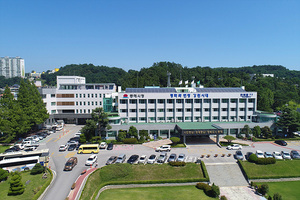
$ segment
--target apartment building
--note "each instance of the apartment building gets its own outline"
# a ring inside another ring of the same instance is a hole
[[[20,77],[24,78],[25,76],[25,64],[24,59],[23,59],[19,57],[1,57],[0,60],[0,76],[4,76],[6,78]]]

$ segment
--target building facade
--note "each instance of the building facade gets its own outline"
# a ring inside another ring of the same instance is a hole
[[[20,77],[24,78],[25,76],[25,64],[24,59],[23,59],[19,57],[1,57],[0,60],[0,76],[4,76],[6,78]]]

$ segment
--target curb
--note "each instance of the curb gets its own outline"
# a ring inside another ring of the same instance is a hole
[[[56,177],[56,172],[54,170],[48,169],[52,171],[53,175],[53,177],[51,183],[49,185],[40,196],[37,200],[42,200],[44,197],[49,188],[52,186],[54,181],[55,181]]]

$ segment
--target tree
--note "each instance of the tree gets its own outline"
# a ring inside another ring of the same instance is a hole
[[[87,119],[89,120],[86,120],[86,122],[85,126],[81,129],[81,133],[85,136],[85,140],[90,141],[95,134],[96,133],[97,125],[95,121],[91,119]]]
[[[253,133],[252,131],[254,137],[260,137],[261,135],[261,130],[259,126],[255,126],[253,129]]]
[[[12,175],[10,182],[10,187],[8,193],[8,195],[19,195],[23,193],[25,189],[25,188],[21,180],[22,178],[20,174],[21,173],[15,172],[13,172]]]
[[[97,124],[98,137],[99,136],[103,136],[106,130],[112,129],[111,128],[110,124],[109,126],[109,121],[107,113],[105,113],[102,107],[98,107],[98,108],[93,109],[92,114],[92,118]]]
[[[134,138],[138,139],[138,132],[136,128],[137,127],[131,126],[130,127],[128,133],[128,137],[134,137]]]
[[[143,138],[144,140],[148,138],[146,137],[149,137],[148,131],[146,130],[140,130],[139,133],[140,139]]]
[[[262,133],[263,137],[267,138],[272,137],[272,129],[271,131],[270,127],[266,126],[262,128]]]
[[[122,142],[124,142],[122,141],[126,138],[127,132],[124,130],[119,130],[118,136],[117,137],[117,141]]]
[[[237,138],[234,137],[229,135],[225,136],[224,139],[226,139],[228,143],[230,143]]]
[[[180,138],[176,137],[171,137],[170,139],[174,145],[175,145],[180,142]]]
[[[0,182],[4,180],[7,180],[8,175],[9,175],[8,171],[4,170],[5,169],[0,168]]]
[[[37,163],[31,170],[30,174],[34,175],[37,174],[43,173],[45,170],[45,168],[39,163]]]
[[[272,111],[272,108],[271,108],[274,102],[274,93],[268,88],[262,87],[262,88],[258,90],[258,108],[259,110],[268,111]]]
[[[259,185],[257,189],[257,193],[258,192],[263,195],[266,195],[264,194],[268,193],[269,189],[269,186],[266,184],[261,184],[263,185]]]
[[[243,135],[244,133],[246,138],[247,136],[247,139],[250,135],[252,131],[251,130],[249,126],[247,125],[246,124],[242,130],[241,131]]]
[[[282,129],[284,135],[288,135],[290,138],[293,134],[293,132],[297,131],[300,126],[299,120],[297,120],[297,115],[296,111],[294,111],[290,108],[286,106],[283,109],[279,119],[276,125]]]

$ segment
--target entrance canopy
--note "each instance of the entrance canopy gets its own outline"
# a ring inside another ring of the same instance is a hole
[[[183,136],[190,136],[209,135],[219,135],[224,133],[224,130],[220,127],[211,122],[185,122],[183,123],[177,123],[175,129]]]

